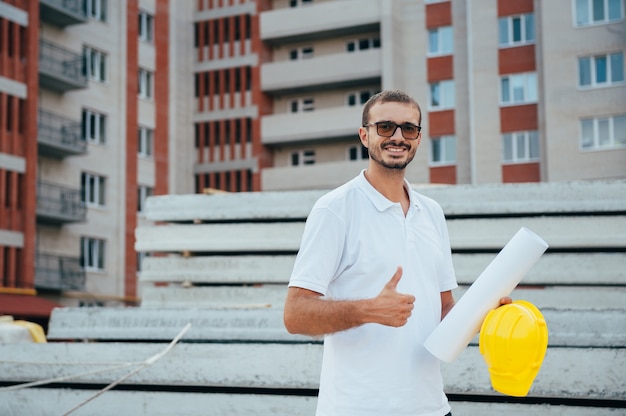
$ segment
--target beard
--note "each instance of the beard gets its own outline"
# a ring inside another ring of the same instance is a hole
[[[369,157],[382,167],[391,170],[401,170],[405,169],[415,156],[417,148],[405,143],[386,142],[381,144],[373,149],[369,148]],[[385,161],[384,150],[388,146],[403,147],[409,151],[406,157],[400,158],[388,157]]]

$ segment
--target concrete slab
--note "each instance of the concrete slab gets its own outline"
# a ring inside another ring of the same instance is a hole
[[[252,255],[230,256],[199,256],[185,257],[177,255],[162,257],[146,257],[142,264],[142,270],[140,274],[140,282],[185,282],[214,284],[221,283],[287,283],[295,261],[295,255]]]
[[[166,385],[183,387],[199,386],[263,388],[314,389],[318,387],[322,348],[320,344],[255,344],[253,349],[250,344],[183,343],[178,345],[160,360],[125,380],[126,385]],[[163,351],[165,344],[151,343],[50,343],[44,344],[0,345],[0,371],[5,382],[18,382],[47,379],[78,374],[108,367],[113,363],[135,362],[140,363]],[[596,399],[603,400],[626,400],[626,349],[586,348],[550,348],[528,397]],[[447,392],[457,394],[501,395],[492,391],[487,368],[477,347],[471,346],[464,350],[455,362],[442,367]],[[129,373],[129,368],[103,373],[86,375],[72,382],[104,384],[112,382]]]
[[[464,219],[448,220],[448,226],[452,250],[500,250],[517,232],[521,227],[526,227],[535,232],[549,244],[551,249],[592,249],[626,247],[626,215],[620,216],[587,216],[533,217],[486,219]],[[239,253],[252,252],[297,252],[305,225],[301,222],[288,222],[286,223],[252,223],[177,225],[148,226],[138,227],[135,233],[136,238],[135,249],[140,252],[235,252]]]
[[[142,307],[159,308],[192,308],[231,307],[267,307],[282,308],[285,299],[287,288],[283,285],[241,286],[206,286],[186,287],[177,285],[166,287],[160,287],[148,286],[142,287]],[[587,309],[623,309],[626,296],[626,287],[616,286],[587,286],[583,287],[571,286],[550,286],[530,287],[521,285],[516,288],[510,296],[514,299],[523,299],[531,302],[540,308]],[[453,291],[455,299],[460,299],[468,286],[463,285]]]
[[[213,284],[229,283],[287,283],[295,261],[295,255],[222,255],[185,257],[175,254],[163,257],[145,257],[139,277],[141,282],[183,282]],[[522,280],[526,285],[626,285],[626,252],[615,252],[611,253],[545,253]],[[497,253],[454,253],[452,257],[459,284],[470,284],[480,275],[495,257]]]
[[[77,409],[72,415],[79,416],[114,416],[125,415],[148,416],[168,416],[175,415],[196,416],[206,416],[208,408],[212,414],[223,416],[274,416],[278,415],[301,416],[309,416],[315,413],[317,398],[304,396],[255,394],[228,394],[195,392],[118,391],[112,390]],[[34,388],[7,393],[0,392],[0,415],[29,415],[64,414],[93,396],[97,392],[85,390],[53,389]],[[621,416],[625,413],[623,408],[568,406],[562,405],[476,402],[466,402],[450,401],[454,415],[473,416],[525,416],[539,414],[543,416],[588,416],[592,410],[594,416]],[[31,400],[35,396],[39,400]]]
[[[582,212],[626,212],[626,181],[598,181],[555,183],[497,184],[443,186],[425,185],[412,185],[417,191],[436,200],[440,203],[446,215],[455,216],[462,215],[495,214]],[[208,195],[167,195],[148,198],[146,206],[147,218],[154,221],[216,221],[246,219],[289,218],[306,218],[315,201],[328,190],[240,193]]]
[[[54,310],[50,322],[48,333],[48,340],[126,340],[130,337],[137,341],[157,340],[166,341],[174,338],[187,323],[191,323],[192,327],[184,337],[188,340],[204,341],[307,342],[313,341],[308,337],[291,335],[285,330],[283,322],[283,310],[278,308],[238,309],[234,308],[220,309],[183,308],[179,309],[157,309],[141,307],[137,308],[60,308]],[[626,309],[616,310],[566,310],[547,308],[541,311],[547,323],[549,332],[549,346],[554,347],[611,347],[620,348],[626,345]],[[471,343],[478,345],[478,336]]]

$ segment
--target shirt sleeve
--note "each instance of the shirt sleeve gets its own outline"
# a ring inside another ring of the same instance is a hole
[[[346,226],[345,222],[327,207],[314,207],[307,219],[300,246],[289,283],[289,287],[298,287],[314,291],[323,295],[327,294],[329,284],[335,278],[341,259],[345,238],[345,232]]]

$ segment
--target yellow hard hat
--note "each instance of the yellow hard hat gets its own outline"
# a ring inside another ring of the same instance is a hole
[[[529,302],[521,300],[517,300],[509,304],[503,305],[489,312],[482,324],[479,339],[479,349],[488,367],[493,388],[497,391],[507,395],[520,397],[526,396],[542,364],[548,346],[548,331],[546,322],[538,308]]]

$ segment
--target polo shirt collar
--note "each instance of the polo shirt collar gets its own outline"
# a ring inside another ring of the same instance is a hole
[[[383,212],[396,204],[388,199],[372,186],[372,184],[365,178],[365,169],[363,169],[357,179],[359,187],[373,204],[379,212]],[[404,180],[404,186],[409,196],[411,205],[417,209],[420,209],[420,206],[406,177]]]

